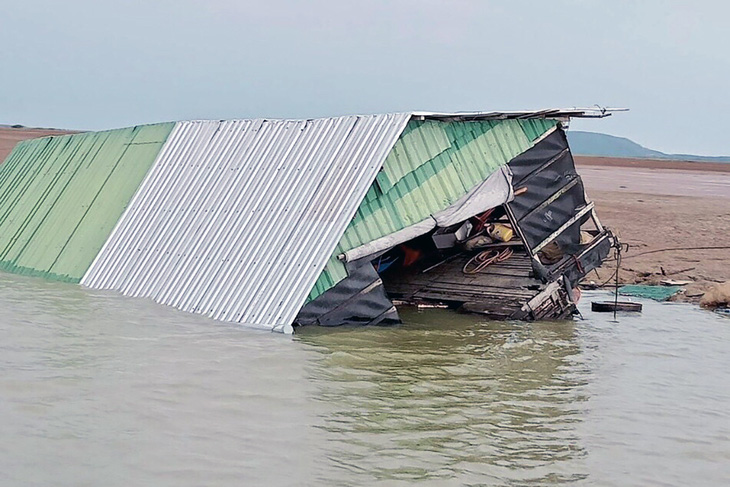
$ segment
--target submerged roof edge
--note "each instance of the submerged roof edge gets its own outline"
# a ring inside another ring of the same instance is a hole
[[[260,123],[277,127],[259,131],[255,122],[237,121],[179,122],[109,238],[82,279],[80,284],[93,288],[118,290],[127,295],[146,297],[182,310],[205,315],[217,320],[238,322],[252,327],[287,332],[390,151],[412,117],[409,113],[340,117],[314,120],[294,132],[293,119],[282,124],[268,119]],[[201,157],[217,165],[224,165],[232,176],[219,176],[209,181],[204,171],[187,162]],[[192,207],[195,211],[181,210],[162,219],[161,214],[175,194],[187,191],[193,195],[187,204],[177,207]],[[264,217],[274,225],[252,227],[244,217],[220,209],[236,207],[242,198],[250,201],[239,213],[262,215],[251,218],[254,223]],[[255,201],[264,198],[269,186],[274,189],[287,187],[286,197],[274,199],[253,213]],[[255,166],[261,168],[261,178],[271,176],[266,185],[250,183],[242,175]],[[266,148],[280,143],[285,146],[286,168],[266,163],[280,155]],[[174,178],[174,166],[185,167],[182,181]],[[222,242],[214,237],[224,229],[233,229]],[[199,248],[221,247],[204,258]],[[246,262],[262,261],[254,272],[247,268]],[[305,152],[293,150],[293,144],[300,139]],[[153,255],[158,247],[178,257],[163,257],[164,252]],[[172,193],[158,190],[166,185],[176,188]],[[215,215],[209,219],[202,216],[210,208]],[[220,267],[230,279],[220,279]],[[261,275],[267,262],[266,279]],[[273,259],[274,255],[285,255],[284,259]],[[287,234],[287,239],[275,238]]]

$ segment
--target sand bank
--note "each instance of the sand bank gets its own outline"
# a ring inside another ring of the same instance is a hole
[[[0,126],[0,163],[2,163],[17,143],[23,140],[56,135],[63,135],[77,132],[73,131],[54,129],[48,129],[21,127],[14,128],[11,126]]]
[[[602,223],[614,230],[624,243],[629,244],[629,251],[625,253],[620,276],[621,282],[655,284],[667,279],[692,280],[692,284],[685,286],[687,292],[678,298],[697,302],[705,290],[715,283],[730,280],[730,249],[699,249],[695,247],[730,247],[730,164],[665,161],[666,165],[657,166],[656,161],[633,160],[577,157],[578,170],[584,179],[589,196],[594,200]],[[608,263],[589,279],[602,283],[613,273],[614,263]]]

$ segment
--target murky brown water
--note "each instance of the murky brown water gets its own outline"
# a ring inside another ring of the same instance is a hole
[[[0,485],[108,486],[287,485],[548,485],[574,482],[580,485],[727,485],[730,475],[730,320],[688,306],[645,303],[644,314],[611,323],[611,317],[584,310],[586,321],[532,324],[490,323],[444,311],[404,312],[405,326],[340,330],[309,329],[293,337],[255,332],[181,313],[148,302],[0,273]]]

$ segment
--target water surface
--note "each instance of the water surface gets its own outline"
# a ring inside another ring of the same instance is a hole
[[[178,312],[148,301],[0,273],[0,485],[108,486],[285,485],[619,485],[726,485],[730,480],[730,320],[690,306],[645,302],[644,314],[618,318],[589,312],[590,295],[582,304],[585,321],[550,323],[497,323],[441,310],[402,310],[405,324],[399,327],[326,330],[311,327],[292,337],[253,331]]]

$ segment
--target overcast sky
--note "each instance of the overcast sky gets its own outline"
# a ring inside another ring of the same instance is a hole
[[[418,110],[446,111],[509,110],[600,105],[627,107],[632,111],[603,120],[576,120],[571,128],[625,136],[659,151],[729,156],[730,68],[728,26],[730,2],[724,1],[450,0],[310,0],[306,1],[180,0],[3,0],[0,9],[0,123],[84,129],[104,129],[152,122],[202,118],[303,117]]]

